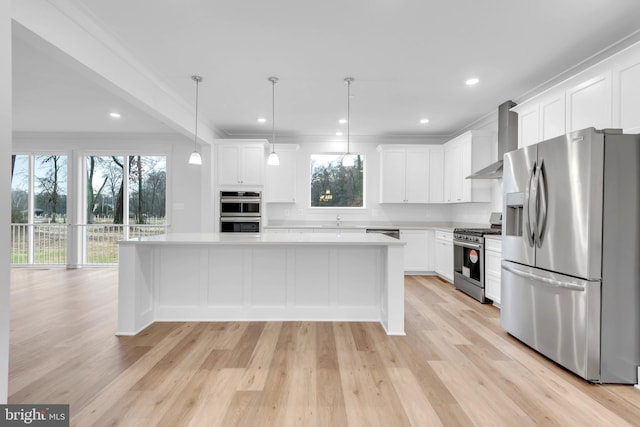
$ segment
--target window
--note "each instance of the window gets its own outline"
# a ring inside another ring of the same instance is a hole
[[[311,159],[311,168],[310,203],[311,207],[353,207],[360,208],[364,207],[364,157],[359,154],[353,154],[355,162],[354,167],[346,167],[342,165],[344,154],[312,154]]]
[[[49,154],[40,155],[32,154],[15,154],[11,159],[11,264],[62,264],[66,263],[67,227],[67,155]]]
[[[128,155],[95,156],[89,155],[86,159],[87,186],[86,221],[84,234],[85,244],[84,262],[88,264],[100,264],[117,263],[117,240],[160,234],[166,232],[166,156]]]

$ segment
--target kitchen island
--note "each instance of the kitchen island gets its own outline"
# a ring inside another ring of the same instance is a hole
[[[120,241],[119,249],[118,335],[134,335],[155,321],[379,321],[389,335],[404,335],[404,307],[403,242],[380,234],[318,233],[276,234],[262,233],[176,233]]]

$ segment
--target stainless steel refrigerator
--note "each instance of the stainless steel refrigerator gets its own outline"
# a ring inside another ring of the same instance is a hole
[[[503,253],[501,295],[501,325],[509,333],[554,361],[589,381],[607,383],[638,383],[637,373],[640,362],[640,135],[624,135],[620,130],[598,130],[588,128],[507,153],[504,158],[503,193]]]

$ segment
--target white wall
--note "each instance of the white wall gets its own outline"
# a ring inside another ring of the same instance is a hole
[[[379,178],[379,154],[376,148],[379,143],[387,144],[394,141],[381,141],[377,143],[372,141],[360,142],[355,136],[350,143],[350,151],[354,153],[363,154],[365,158],[365,208],[310,208],[310,154],[343,153],[346,149],[346,143],[342,141],[321,142],[317,141],[301,141],[297,153],[297,169],[296,196],[297,204],[267,204],[267,221],[334,221],[339,213],[342,221],[367,221],[376,222],[399,221],[404,222],[449,221],[451,207],[447,205],[399,204],[378,204],[380,183]]]
[[[9,0],[0,0],[0,159],[3,163],[0,169],[0,200],[10,200],[10,170],[9,165],[12,143],[12,83],[11,28],[11,9]],[[0,242],[4,242],[0,247],[0,404],[6,404],[8,397],[8,379],[9,337],[10,329],[9,325],[10,311],[9,297],[10,293],[9,256],[9,245],[10,203],[0,203]]]

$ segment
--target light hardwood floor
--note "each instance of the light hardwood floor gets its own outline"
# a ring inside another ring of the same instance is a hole
[[[71,425],[176,426],[442,426],[613,426],[640,425],[640,391],[631,386],[589,384],[527,348],[499,328],[499,310],[470,299],[439,279],[414,276],[406,277],[406,337],[388,337],[378,323],[276,322],[156,323],[135,337],[114,337],[116,321],[117,269],[57,270],[13,269],[11,279],[10,403],[70,403]]]

